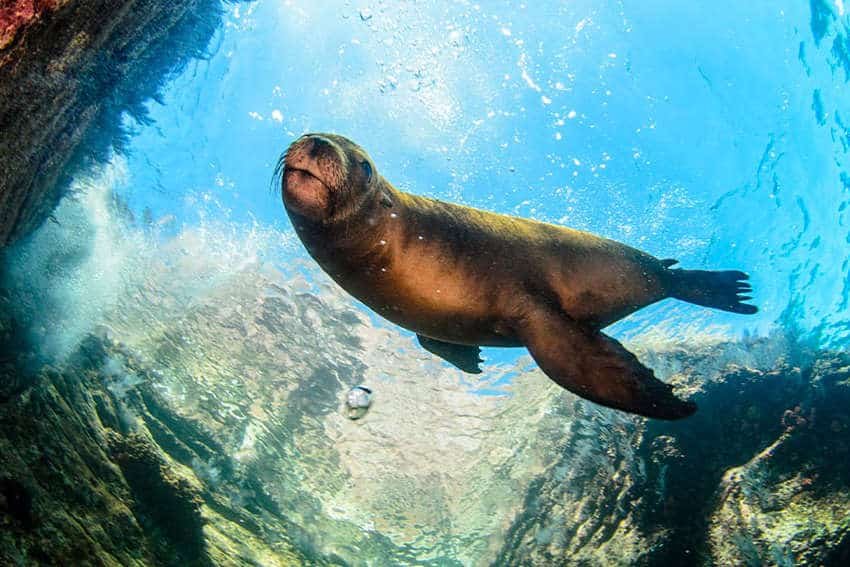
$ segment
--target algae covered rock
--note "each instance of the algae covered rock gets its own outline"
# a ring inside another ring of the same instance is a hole
[[[168,560],[180,560],[199,561],[205,556],[203,529],[201,487],[191,474],[180,474],[176,465],[168,463],[158,447],[150,440],[138,433],[122,436],[113,431],[109,431],[111,459],[118,464],[134,495],[136,517],[148,522],[160,532],[162,538],[167,540],[174,550],[174,557]]]
[[[124,564],[344,564],[519,565],[834,564],[846,555],[848,429],[845,413],[850,366],[845,355],[801,349],[786,338],[630,344],[665,379],[695,398],[701,411],[681,422],[650,421],[586,403],[559,389],[523,357],[514,365],[494,366],[483,380],[471,381],[415,346],[414,338],[371,320],[336,288],[299,265],[286,272],[241,248],[217,244],[208,234],[186,232],[177,247],[142,249],[131,255],[134,272],[145,277],[96,315],[100,322],[59,364],[35,370],[0,403],[0,446],[10,457],[0,464],[3,560],[20,564],[30,560],[61,562],[81,557]],[[349,389],[366,383],[381,395],[363,420],[348,420],[345,409]]]
[[[684,379],[701,409],[692,419],[671,423],[606,416],[603,409],[585,421],[586,434],[582,450],[567,451],[551,473],[542,475],[532,502],[515,526],[500,555],[506,564],[622,565],[737,564],[838,565],[846,555],[848,511],[846,473],[841,454],[848,438],[834,411],[846,405],[847,368],[833,361],[834,354],[798,353],[803,368],[790,365],[775,352],[794,353],[793,344],[775,337],[747,343],[745,356],[739,355],[740,343],[709,344],[696,349],[663,348],[648,357],[657,368],[676,368],[675,382]],[[822,414],[831,433],[818,431],[812,416]],[[838,448],[835,460],[829,455],[832,447]],[[734,364],[746,359],[748,368]]]
[[[746,462],[727,471],[720,485],[717,504],[711,516],[710,541],[715,557],[721,561],[748,564],[765,563],[812,565],[841,565],[850,561],[850,472],[848,465],[848,437],[850,397],[850,359],[845,355],[829,355],[816,360],[811,370],[810,386],[782,416],[783,432]]]
[[[220,23],[222,0],[5,0],[0,3],[0,132],[4,133],[0,141],[0,247],[31,233],[47,219],[65,192],[72,176],[108,159],[114,149],[120,152],[127,135],[122,125],[122,113],[128,113],[140,121],[146,121],[145,102],[157,96],[161,85],[190,59],[204,54],[207,44]]]
[[[294,551],[286,525],[247,494],[237,503],[210,493],[227,485],[225,481],[207,483],[178,459],[199,460],[202,433],[157,405],[155,392],[144,392],[144,382],[151,378],[108,341],[90,337],[61,371],[46,368],[28,379],[28,388],[0,404],[0,448],[5,456],[0,463],[0,561],[5,565],[58,564],[141,565],[259,564],[263,565],[320,564],[324,561]],[[115,389],[115,369],[121,367],[123,381],[136,372],[132,391]],[[266,543],[259,536],[267,530],[277,535]],[[179,456],[174,458],[163,446]]]

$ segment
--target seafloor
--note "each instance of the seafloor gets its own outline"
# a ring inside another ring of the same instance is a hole
[[[843,565],[850,559],[850,473],[846,464],[850,455],[850,358],[845,354],[806,351],[779,337],[732,343],[652,345],[652,351],[636,350],[665,377],[692,394],[701,409],[695,417],[677,423],[650,421],[596,407],[558,389],[535,370],[518,373],[508,396],[481,396],[446,373],[400,361],[391,364],[399,379],[378,384],[378,400],[365,419],[353,423],[340,411],[349,383],[377,371],[363,364],[379,342],[386,351],[404,352],[404,340],[374,326],[333,291],[320,296],[286,290],[247,273],[187,310],[168,325],[146,330],[128,345],[109,338],[141,323],[131,317],[86,338],[65,365],[21,372],[28,362],[12,321],[3,321],[3,387],[0,399],[0,563],[211,564],[670,565],[674,564]],[[231,309],[220,308],[223,295]]]

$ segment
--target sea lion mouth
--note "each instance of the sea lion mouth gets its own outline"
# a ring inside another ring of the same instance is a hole
[[[282,187],[284,204],[290,209],[309,218],[318,219],[324,218],[329,214],[332,192],[328,185],[315,171],[312,163],[301,161],[297,166],[285,164],[283,170],[283,180]]]
[[[314,219],[326,220],[333,216],[336,205],[347,198],[347,181],[350,172],[347,157],[344,150],[328,135],[306,134],[291,144],[282,158],[282,185],[284,205],[289,209]]]
[[[329,188],[326,182],[320,178],[317,174],[310,170],[306,168],[302,167],[294,167],[289,165],[285,165],[283,173],[285,180],[290,173],[297,172],[306,175],[308,179],[312,179],[319,182],[323,186],[327,189]]]

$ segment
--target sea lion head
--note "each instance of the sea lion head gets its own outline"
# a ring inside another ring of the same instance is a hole
[[[354,212],[376,189],[379,177],[369,155],[354,142],[340,135],[324,133],[310,133],[302,136],[291,144],[278,165],[278,172],[281,176],[281,186],[283,201],[288,211],[293,212],[314,222],[328,223],[345,218]]]

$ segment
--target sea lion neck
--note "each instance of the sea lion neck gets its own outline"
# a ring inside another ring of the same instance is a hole
[[[388,231],[391,219],[397,216],[397,209],[401,200],[400,193],[388,181],[379,177],[370,189],[348,202],[341,203],[327,219],[313,220],[294,211],[288,211],[296,231],[310,253],[322,266],[360,260],[380,250],[380,235]]]

